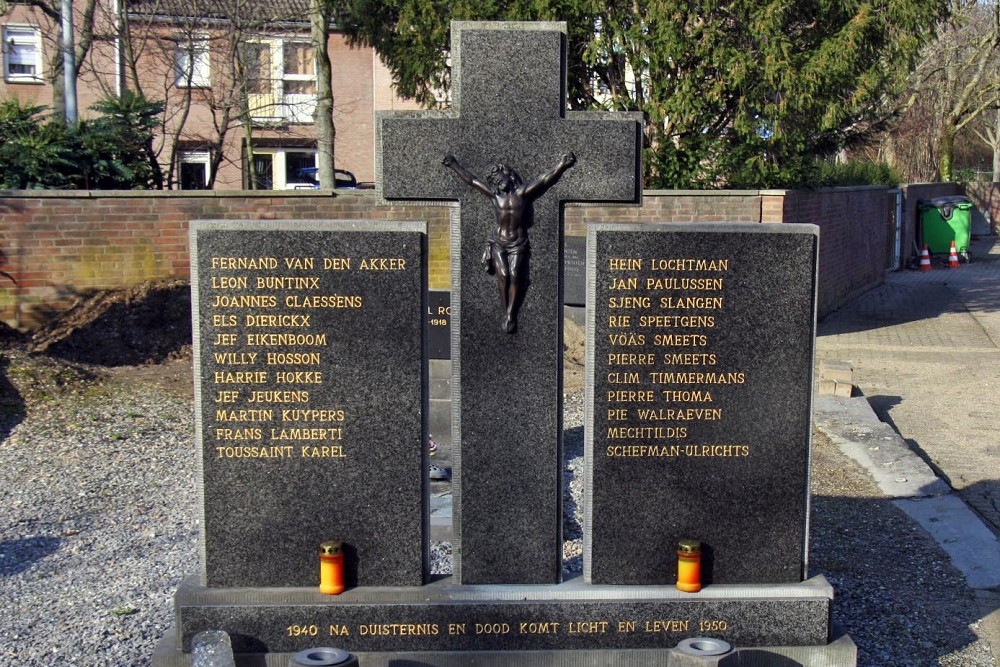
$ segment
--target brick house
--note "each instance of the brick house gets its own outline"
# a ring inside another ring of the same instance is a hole
[[[78,89],[80,116],[86,118],[90,106],[102,97],[126,89],[141,90],[149,100],[165,100],[166,108],[156,146],[166,182],[173,189],[311,189],[317,141],[312,119],[316,96],[316,70],[307,17],[308,0],[267,0],[251,3],[234,0],[134,0],[123,6],[119,0],[76,0],[74,10],[77,41],[82,37],[89,2],[93,2],[93,41],[81,66]],[[392,94],[390,75],[371,48],[351,48],[343,35],[334,28],[328,38],[334,98],[335,167],[353,172],[360,183],[374,180],[374,110],[418,108]],[[9,4],[1,17],[4,77],[0,84],[0,100],[15,96],[26,103],[52,105],[54,60],[59,57],[55,18],[39,9],[23,4]]]

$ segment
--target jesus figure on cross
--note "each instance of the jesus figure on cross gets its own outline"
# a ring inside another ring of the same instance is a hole
[[[497,227],[489,237],[482,258],[482,262],[488,274],[496,274],[504,316],[501,322],[501,330],[507,333],[515,333],[517,325],[517,314],[526,289],[529,250],[527,230],[531,220],[530,211],[531,203],[559,178],[564,171],[575,164],[575,155],[571,151],[563,156],[556,166],[526,186],[516,171],[501,163],[492,168],[485,182],[467,170],[451,154],[444,157],[443,164],[454,171],[460,178],[492,200],[497,217]]]

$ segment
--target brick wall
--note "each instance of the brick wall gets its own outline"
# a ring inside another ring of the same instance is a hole
[[[125,286],[146,280],[189,276],[187,226],[191,219],[362,219],[427,220],[429,232],[429,287],[445,290],[450,284],[449,241],[450,208],[444,205],[378,206],[373,192],[274,191],[264,194],[241,192],[0,192],[0,267],[18,279],[18,287],[0,283],[0,319],[23,329],[36,327],[48,317],[65,309],[79,296],[94,290]],[[887,190],[874,188],[806,192],[774,191],[646,191],[642,207],[581,205],[566,207],[566,234],[582,236],[589,222],[812,222],[821,226],[820,313],[829,312],[855,293],[880,283],[885,262]]]
[[[1000,233],[1000,183],[977,182],[968,184],[965,188],[966,193],[975,204],[976,212],[981,218],[973,220],[973,232],[979,229],[988,230],[994,235]]]
[[[767,222],[811,223],[820,227],[820,277],[818,289],[818,309],[822,315],[844,303],[853,296],[881,283],[888,264],[889,242],[889,227],[893,220],[887,189],[882,187],[861,187],[857,188],[838,188],[816,191],[785,191],[781,200],[780,220],[774,219],[778,214],[778,201],[769,201]],[[779,193],[765,195],[769,198],[777,198]]]

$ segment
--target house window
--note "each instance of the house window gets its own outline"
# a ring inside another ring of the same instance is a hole
[[[250,171],[249,177],[253,179],[255,190],[312,189],[317,187],[316,174],[316,151],[311,149],[293,148],[268,148],[264,149],[256,149],[249,163]]]
[[[178,176],[178,184],[180,190],[207,190],[210,177],[210,156],[208,151],[183,151],[179,153]]]
[[[316,72],[314,51],[310,43],[288,39],[276,39],[244,44],[242,55],[247,76],[248,102],[251,118],[260,121],[282,121],[296,123],[311,123],[316,101]]]
[[[42,70],[41,55],[42,55],[40,33],[38,29],[27,27],[4,26],[3,31],[3,48],[5,75],[5,80],[12,83],[25,82],[38,83],[42,81],[41,74]]]
[[[207,39],[182,39],[177,42],[175,54],[175,85],[179,87],[208,87],[210,83],[210,66],[209,47]]]

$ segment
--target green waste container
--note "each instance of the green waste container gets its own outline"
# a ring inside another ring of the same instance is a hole
[[[918,201],[922,245],[927,245],[931,253],[948,253],[953,240],[958,252],[967,256],[971,235],[971,218],[972,202],[967,196],[948,196]]]

